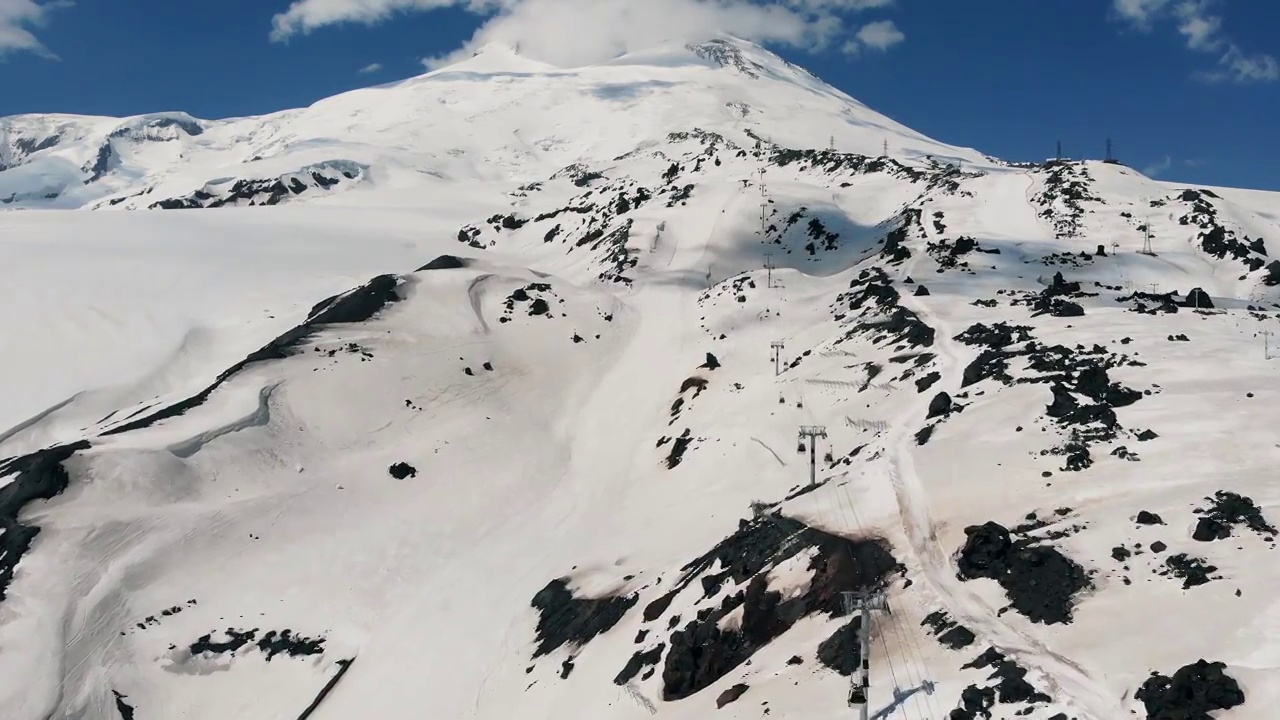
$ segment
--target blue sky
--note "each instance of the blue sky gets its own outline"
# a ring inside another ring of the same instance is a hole
[[[1014,160],[1045,158],[1060,139],[1067,155],[1101,157],[1109,136],[1121,161],[1171,180],[1280,190],[1280,75],[1276,65],[1280,3],[1260,0],[612,0],[224,0],[216,5],[160,0],[45,2],[38,0],[0,0],[0,116],[34,111],[122,115],[178,109],[209,118],[254,114],[304,105],[337,92],[424,73],[423,58],[442,57],[472,42],[511,40],[562,62],[587,61],[659,39],[675,25],[692,34],[721,29],[758,40],[870,106],[930,136]]]

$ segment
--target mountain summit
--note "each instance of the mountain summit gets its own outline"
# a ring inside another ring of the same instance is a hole
[[[1012,164],[932,140],[887,119],[756,46],[727,39],[650,49],[586,68],[550,68],[498,47],[428,74],[265,117],[209,121],[169,112],[124,119],[29,115],[4,119],[0,202],[49,212],[0,212],[3,354],[0,459],[0,717],[13,720],[552,718],[838,717],[852,700],[876,717],[966,720],[1269,719],[1280,698],[1272,633],[1277,624],[1276,367],[1271,343],[1280,305],[1280,200],[1276,194],[1160,183],[1118,163],[1062,160]]]
[[[982,163],[981,154],[940,144],[878,114],[762,48],[740,40],[724,39],[693,46],[674,45],[626,55],[604,64],[561,70],[520,56],[510,46],[490,45],[462,62],[405,81],[341,94],[305,108],[256,117],[208,122],[173,113],[123,118],[20,116],[0,119],[0,201],[11,207],[113,207],[131,209],[226,201],[242,205],[337,196],[353,189],[355,197],[379,190],[424,191],[438,180],[475,178],[531,181],[573,163],[618,156],[662,141],[667,134],[697,128],[729,135],[751,129],[785,146],[806,146],[831,140],[844,151],[878,156],[887,144],[893,157],[916,162],[929,155]],[[279,180],[289,193],[256,197]]]

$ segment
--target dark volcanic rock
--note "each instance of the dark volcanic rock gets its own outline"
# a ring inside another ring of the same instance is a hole
[[[1212,309],[1214,306],[1210,297],[1202,288],[1196,287],[1189,292],[1186,299],[1183,303],[1185,307],[1204,309]]]
[[[949,395],[944,392],[939,392],[931,401],[928,409],[927,420],[936,417],[949,415],[953,408],[953,403]]]
[[[1208,564],[1201,558],[1190,556],[1183,553],[1166,558],[1167,574],[1183,580],[1183,589],[1187,589],[1207,583],[1215,579],[1212,574],[1219,569],[1215,566]]]
[[[900,568],[881,539],[853,540],[830,535],[783,516],[773,515],[740,522],[739,530],[707,554],[684,566],[682,584],[668,594],[673,596],[696,579],[700,579],[705,599],[714,597],[727,580],[745,586],[716,605],[699,611],[697,617],[673,633],[663,669],[663,698],[669,701],[687,697],[715,683],[807,615],[822,613],[834,618],[843,614],[840,591],[883,587],[887,574]],[[769,589],[768,572],[786,560],[806,551],[813,551],[808,563],[813,577],[803,592],[787,594]],[[735,627],[721,629],[721,620],[741,607],[741,622]]]
[[[739,683],[722,692],[717,698],[716,702],[717,710],[737,700],[749,689],[748,685]]]
[[[858,637],[861,623],[860,617],[855,617],[850,621],[843,625],[819,645],[817,655],[819,663],[845,677],[851,676],[861,666],[861,651]]]
[[[647,650],[635,652],[623,669],[614,679],[614,683],[620,686],[632,681],[644,668],[656,666],[660,661],[666,646],[660,643],[656,646]]]
[[[258,639],[259,629],[243,630],[228,628],[224,631],[228,640],[213,640],[212,633],[202,636],[188,647],[191,656],[208,654],[212,655],[233,654],[245,647],[252,645],[264,653],[268,662],[280,653],[290,657],[301,657],[321,654],[324,650],[324,638],[309,638],[293,634],[291,628],[280,631],[271,630]]]
[[[1205,520],[1209,520],[1221,526],[1233,526],[1244,525],[1260,535],[1272,537],[1278,534],[1277,528],[1270,524],[1252,499],[1230,491],[1219,491],[1211,498],[1206,498],[1210,503],[1210,507],[1206,510],[1200,524],[1205,524]],[[1229,531],[1223,537],[1230,535]]]
[[[1051,701],[1050,697],[1036,690],[1025,678],[1027,670],[1004,656],[993,648],[990,648],[973,661],[961,667],[978,669],[989,668],[993,671],[988,680],[999,680],[995,687],[999,702],[1003,704],[1026,703],[1046,703]]]
[[[1231,536],[1231,527],[1209,517],[1202,517],[1198,521],[1192,536],[1194,540],[1202,542],[1208,542],[1225,539]]]
[[[706,360],[702,365],[698,366],[698,369],[703,369],[714,370],[720,367],[720,363],[714,354],[708,352],[706,355]]]
[[[126,701],[127,697],[114,690],[112,692],[114,697],[117,710],[121,717],[121,720],[134,720],[135,714],[135,708]]]
[[[960,649],[968,646],[974,642],[976,638],[968,628],[953,621],[945,611],[936,611],[928,615],[921,623],[921,626],[929,626],[937,637],[939,643],[952,649]]]
[[[672,440],[672,447],[665,461],[668,469],[673,469],[679,465],[683,460],[683,456],[693,441],[690,428],[686,428],[682,434]]]
[[[536,630],[537,646],[533,654],[534,659],[549,653],[566,644],[575,647],[580,647],[598,635],[610,630],[638,600],[638,594],[623,597],[579,598],[574,596],[565,577],[552,581],[534,596],[531,605],[540,612]]]
[[[398,462],[388,467],[388,471],[396,480],[402,480],[411,477],[416,477],[418,471],[412,466],[403,462]]]
[[[917,297],[926,296],[930,296],[931,294],[929,290],[923,285],[919,285],[914,292],[913,295]]]
[[[416,270],[419,272],[432,270],[459,269],[467,267],[471,264],[471,260],[449,255],[442,255]]]
[[[1036,540],[1029,538],[1014,539],[1006,528],[993,522],[966,528],[968,538],[957,559],[958,577],[963,580],[986,578],[996,580],[1004,588],[1013,608],[1033,621],[1049,624],[1070,622],[1075,594],[1091,586],[1088,577],[1081,567],[1053,547],[1033,544]]]
[[[918,392],[922,393],[926,391],[941,378],[941,374],[936,371],[932,371],[924,376],[917,379],[915,382]]]
[[[1138,513],[1136,517],[1135,522],[1140,525],[1161,525],[1165,524],[1161,517],[1157,514],[1144,510]]]
[[[29,549],[40,531],[38,527],[22,523],[19,519],[21,513],[28,504],[38,500],[48,500],[62,493],[70,484],[70,477],[63,464],[78,451],[87,449],[91,446],[87,441],[57,446],[0,462],[0,479],[9,479],[0,489],[0,559],[0,603],[5,599],[18,562]]]
[[[1245,696],[1236,680],[1225,673],[1226,665],[1220,662],[1209,662],[1202,659],[1177,670],[1171,679],[1154,671],[1133,696],[1144,703],[1148,720],[1213,720],[1210,711],[1234,708],[1245,703]]]

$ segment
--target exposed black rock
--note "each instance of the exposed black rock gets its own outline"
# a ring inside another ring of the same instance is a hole
[[[944,417],[951,413],[954,407],[951,397],[946,392],[939,392],[930,402],[926,419],[930,419],[941,416]]]
[[[955,708],[948,715],[948,720],[976,720],[980,718],[990,719],[992,716],[990,710],[996,703],[996,692],[994,688],[980,688],[974,685],[970,685],[961,691],[960,707]]]
[[[1199,227],[1200,231],[1197,236],[1201,248],[1207,253],[1220,259],[1231,257],[1239,261],[1251,272],[1264,268],[1266,252],[1262,239],[1252,240],[1246,236],[1242,239],[1232,230],[1226,227],[1219,221],[1216,206],[1205,197],[1210,197],[1206,191],[1187,189],[1177,199],[1191,205],[1189,212],[1178,220],[1181,225]]]
[[[309,638],[293,635],[289,628],[282,631],[269,631],[257,642],[257,647],[265,653],[268,662],[278,654],[284,654],[290,657],[299,657],[320,654],[323,650],[324,639],[320,638]]]
[[[1032,197],[1032,201],[1041,207],[1040,216],[1053,223],[1058,239],[1078,236],[1086,211],[1083,202],[1103,203],[1102,199],[1092,194],[1091,187],[1093,180],[1085,165],[1061,160],[1055,160],[1044,164],[1041,168],[1047,171],[1041,191]]]
[[[335,674],[325,685],[313,700],[311,704],[298,716],[297,720],[307,720],[316,710],[342,679],[354,662],[356,658],[338,660],[335,664],[340,668]]]
[[[1217,572],[1218,568],[1205,562],[1204,559],[1182,553],[1166,558],[1167,571],[1160,573],[1170,575],[1183,580],[1183,589],[1187,589],[1207,583],[1214,579],[1213,573]]]
[[[358,180],[363,177],[364,168],[352,165],[327,163],[312,168],[271,178],[250,178],[238,179],[227,191],[210,183],[185,196],[168,198],[152,203],[148,209],[183,209],[216,208],[241,204],[252,206],[273,206],[313,189],[325,191],[344,182]],[[100,155],[95,168],[100,166],[104,168],[114,165],[109,144],[104,144],[102,150],[106,155]],[[94,175],[86,183],[99,179],[103,174],[95,171]],[[464,241],[464,235],[460,233],[459,239]]]
[[[922,626],[929,626],[941,645],[957,650],[968,646],[974,642],[976,638],[972,632],[966,627],[957,623],[950,618],[945,611],[936,611],[926,616],[921,623]]]
[[[259,629],[243,630],[228,628],[224,631],[227,640],[212,640],[213,633],[202,636],[188,647],[192,656],[208,654],[214,655],[233,654],[247,646],[254,646],[265,654],[268,661],[281,654],[291,657],[303,657],[322,653],[325,640],[321,638],[310,638],[293,634],[291,628],[280,631],[271,630],[258,639]]]
[[[1157,514],[1144,510],[1138,513],[1134,521],[1139,525],[1161,525],[1165,524],[1161,517]]]
[[[418,471],[414,467],[404,462],[398,462],[388,467],[388,471],[396,480],[402,480],[411,477],[416,477]]]
[[[1214,306],[1210,297],[1202,288],[1196,287],[1189,292],[1183,304],[1186,307],[1202,309],[1212,309]]]
[[[993,521],[980,526],[972,526],[965,529],[967,539],[957,558],[958,577],[962,580],[989,578],[997,581],[1004,588],[1013,608],[1033,621],[1048,624],[1071,622],[1075,594],[1091,586],[1088,576],[1080,566],[1051,546],[1037,545],[1039,539],[1028,537],[1014,539],[1006,528]]]
[[[989,668],[993,671],[987,680],[999,680],[995,688],[999,702],[1003,704],[1029,703],[1047,703],[1052,700],[1049,696],[1036,690],[1025,678],[1027,670],[1004,656],[993,648],[988,648],[977,659],[961,667],[979,669]]]
[[[1211,711],[1234,708],[1245,703],[1245,696],[1236,680],[1225,673],[1226,665],[1221,662],[1209,662],[1201,659],[1193,663],[1179,668],[1171,678],[1153,671],[1151,675],[1135,693],[1134,697],[1144,703],[1148,720],[1212,720]]]
[[[433,270],[458,269],[468,267],[472,262],[471,260],[446,254],[436,258],[422,267],[418,268],[417,272]]]
[[[628,610],[638,602],[638,595],[634,594],[622,597],[576,598],[570,589],[566,577],[551,581],[535,595],[530,605],[540,612],[536,630],[537,646],[533,654],[533,659],[548,654],[565,645],[580,647],[598,635],[608,631],[618,623]]]
[[[1032,338],[1030,326],[1010,325],[1004,322],[1000,322],[990,326],[980,323],[974,324],[953,339],[967,345],[977,345],[995,349],[1002,349],[1014,344],[1030,342]]]
[[[1229,527],[1243,525],[1258,534],[1273,539],[1278,533],[1277,528],[1270,524],[1252,499],[1230,491],[1219,491],[1211,498],[1205,498],[1210,504],[1207,510],[1197,511],[1203,513],[1197,528],[1198,533],[1201,525],[1207,525],[1206,521],[1228,529],[1226,533],[1214,539],[1222,539],[1230,534]],[[1216,533],[1221,531],[1216,528],[1210,527],[1206,528]]]
[[[1192,536],[1194,540],[1202,542],[1208,542],[1225,539],[1231,536],[1231,527],[1209,517],[1201,517],[1198,521]]]
[[[777,514],[740,521],[739,530],[708,553],[683,567],[682,581],[668,594],[673,597],[696,579],[701,579],[704,600],[714,597],[723,583],[729,580],[747,587],[698,612],[698,616],[673,633],[662,673],[665,701],[690,696],[719,680],[805,616],[820,612],[834,618],[843,614],[840,591],[882,587],[889,572],[901,568],[880,539],[853,540],[831,535]],[[812,580],[802,592],[783,593],[767,589],[769,571],[794,555],[811,551]],[[741,622],[737,627],[722,630],[720,620],[741,607]]]
[[[0,462],[0,479],[11,478],[0,490],[0,561],[0,603],[5,599],[17,565],[23,556],[30,548],[40,531],[38,527],[21,523],[19,518],[24,508],[29,504],[38,500],[48,500],[62,493],[70,484],[70,477],[63,464],[77,452],[91,447],[87,440],[70,444],[56,446]]]
[[[915,382],[918,392],[922,393],[926,391],[939,380],[941,379],[941,374],[936,371],[931,371],[931,372],[917,379]]]
[[[717,698],[716,704],[718,710],[738,699],[749,689],[748,685],[739,683],[723,691]]]
[[[661,643],[656,646],[647,650],[636,651],[620,673],[614,679],[615,684],[624,685],[632,680],[643,670],[648,667],[654,667],[661,661],[662,655],[666,648],[665,644]]]
[[[698,369],[703,369],[714,370],[720,367],[720,363],[714,354],[708,352],[706,355],[706,360],[702,365],[698,366]]]
[[[817,660],[824,666],[846,677],[850,676],[861,667],[861,650],[858,636],[860,631],[861,619],[855,616],[848,622],[839,627],[832,635],[818,645]]]
[[[359,323],[369,320],[386,306],[401,299],[397,290],[400,280],[395,275],[380,275],[354,290],[329,298],[315,305],[311,310],[307,320],[282,334],[266,345],[224,371],[208,386],[197,394],[138,419],[105,431],[104,436],[114,435],[148,427],[159,421],[183,415],[187,411],[202,405],[215,390],[246,367],[256,362],[283,359],[298,352],[298,347],[322,328],[329,325]]]
[[[913,294],[915,297],[928,296],[931,294],[925,285],[918,285]]]
[[[923,446],[930,440],[935,429],[935,425],[927,425],[915,433],[915,438],[917,445]]]
[[[112,690],[117,710],[122,720],[133,720],[135,711],[134,707],[127,702],[127,697],[117,691]]]
[[[962,236],[953,241],[946,239],[927,243],[926,251],[939,265],[940,271],[950,269],[960,268],[969,272],[968,263],[964,258],[975,250],[983,251],[972,237]],[[996,249],[995,254],[1000,253]]]
[[[875,343],[893,342],[898,344],[898,348],[932,346],[935,339],[935,330],[925,323],[912,311],[899,304],[900,295],[882,269],[874,267],[862,271],[850,284],[850,290],[837,296],[836,307],[839,314],[845,306],[850,312],[860,311],[861,321],[857,323],[838,340],[837,345],[858,335],[868,336]]]
[[[682,462],[683,456],[693,441],[690,428],[686,428],[681,435],[673,439],[665,437],[659,440],[658,445],[660,447],[670,440],[672,447],[665,461],[668,469],[674,469]]]

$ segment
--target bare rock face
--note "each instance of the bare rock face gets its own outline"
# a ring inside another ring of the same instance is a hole
[[[1230,709],[1245,703],[1245,696],[1236,680],[1225,673],[1226,665],[1221,662],[1209,662],[1202,659],[1177,670],[1170,678],[1154,672],[1135,694],[1135,698],[1142,701],[1147,712],[1147,720],[1213,720],[1210,711]]]
[[[716,702],[717,710],[737,700],[749,689],[748,685],[739,683],[723,691],[717,698]]]

